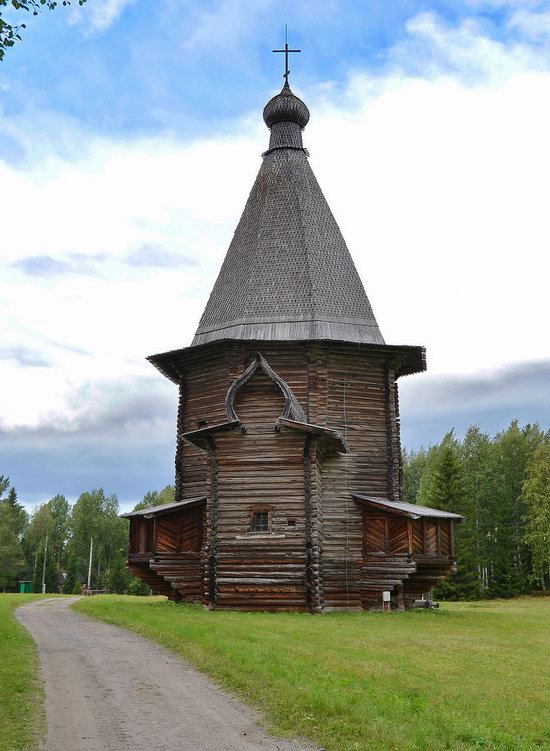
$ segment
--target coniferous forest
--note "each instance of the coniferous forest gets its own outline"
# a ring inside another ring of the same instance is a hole
[[[403,500],[459,513],[467,518],[457,525],[455,551],[459,571],[433,593],[440,599],[473,599],[515,596],[550,589],[550,432],[544,432],[536,425],[521,426],[514,422],[504,431],[492,437],[473,425],[461,440],[451,430],[438,445],[416,451],[403,451],[404,488]],[[91,538],[93,542],[91,588],[146,595],[149,589],[125,569],[128,531],[127,520],[121,518],[117,497],[100,489],[82,493],[72,507],[63,495],[58,495],[43,503],[29,517],[7,476],[0,476],[0,591],[16,591],[20,580],[31,580],[35,592],[40,592],[43,574],[47,592],[79,592],[87,580]],[[153,506],[174,501],[174,487],[168,486],[160,491],[148,492],[135,509]]]
[[[440,443],[425,450],[403,452],[404,486],[404,500],[462,514],[467,519],[455,528],[455,553],[459,572],[434,591],[434,595],[442,599],[472,599],[516,596],[550,588],[550,432],[544,432],[536,425],[521,426],[515,420],[506,430],[492,437],[476,426],[470,428],[462,440],[457,439],[451,430]]]

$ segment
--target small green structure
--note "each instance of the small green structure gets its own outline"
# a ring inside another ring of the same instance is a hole
[[[22,593],[32,593],[32,583],[31,581],[21,580],[19,583],[19,588],[20,586],[19,592]]]

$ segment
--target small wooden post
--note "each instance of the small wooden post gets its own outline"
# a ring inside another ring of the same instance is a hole
[[[46,535],[45,544],[44,557],[43,561],[42,582],[41,591],[42,589],[42,594],[45,594],[46,588],[45,579],[46,563],[47,557],[48,539],[48,535]]]
[[[89,594],[91,583],[91,570],[92,566],[93,544],[93,539],[91,536],[90,541],[90,542],[89,565],[88,570],[87,589]]]

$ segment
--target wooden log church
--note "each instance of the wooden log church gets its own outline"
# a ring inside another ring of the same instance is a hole
[[[159,592],[175,600],[198,601],[213,608],[326,611],[337,609],[380,609],[389,596],[392,608],[404,609],[453,571],[453,526],[462,516],[403,502],[397,378],[426,370],[423,347],[386,345],[343,237],[311,169],[301,135],[310,118],[307,106],[290,90],[287,74],[284,87],[264,108],[263,116],[270,133],[269,145],[191,346],[147,358],[179,388],[175,503],[130,513],[129,570]]]

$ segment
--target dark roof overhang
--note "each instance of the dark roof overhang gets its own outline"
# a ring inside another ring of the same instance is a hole
[[[141,517],[146,519],[167,514],[175,513],[183,508],[186,508],[206,501],[206,496],[200,496],[176,502],[138,510],[119,515],[122,518],[128,518]]]
[[[352,497],[358,502],[379,510],[385,511],[409,518],[413,519],[428,518],[440,518],[452,520],[460,522],[464,520],[464,516],[446,511],[404,502],[392,501],[388,499],[355,493],[352,493]]]
[[[226,422],[204,427],[187,433],[178,434],[178,438],[186,440],[200,448],[203,449],[208,447],[209,437],[212,433],[226,432],[240,426],[241,424],[239,420],[231,420]]]
[[[326,340],[305,341],[295,341],[291,343],[304,345],[319,344],[352,347],[360,351],[366,350],[386,354],[394,363],[397,377],[419,373],[426,370],[426,353],[424,347],[412,345],[385,345],[352,343],[344,341]],[[166,377],[176,384],[180,384],[183,378],[186,361],[190,356],[201,351],[208,351],[208,348],[221,348],[225,345],[245,344],[256,349],[275,344],[289,344],[284,340],[276,341],[248,340],[240,342],[234,339],[227,339],[183,348],[152,355],[146,358],[150,362]]]
[[[349,448],[343,436],[338,431],[320,426],[283,418],[279,418],[276,423],[276,427],[282,427],[299,431],[315,435],[325,440],[327,447],[341,454],[349,453]]]

